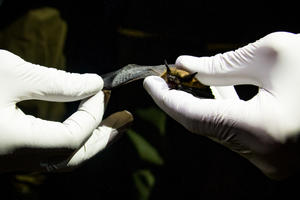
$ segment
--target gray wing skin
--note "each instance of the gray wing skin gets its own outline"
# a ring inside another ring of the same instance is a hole
[[[116,71],[112,72],[102,75],[101,76],[104,81],[104,89],[110,90],[121,85],[137,80],[145,78],[145,77],[153,75],[160,76],[166,69],[165,65],[149,66],[142,66],[134,64],[130,64]],[[170,65],[170,67],[174,67],[174,65]]]

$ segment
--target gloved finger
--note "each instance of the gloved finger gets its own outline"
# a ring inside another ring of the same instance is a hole
[[[253,58],[254,52],[257,47],[252,44],[235,51],[229,52],[222,54],[218,54],[214,56],[210,57],[179,56],[176,61],[176,66],[184,69],[193,73],[197,72],[196,78],[204,84],[206,85],[221,86],[225,86],[239,84],[257,84],[256,80],[252,77],[249,77],[248,69],[249,63],[251,63]]]
[[[233,86],[212,86],[210,87],[213,94],[216,100],[217,99],[234,99],[238,100],[239,98],[239,97]]]
[[[228,127],[239,124],[243,124],[247,122],[251,122],[255,123],[256,119],[252,114],[251,110],[248,103],[244,101],[232,99],[199,99],[188,93],[176,90],[170,90],[164,80],[159,77],[147,77],[144,81],[144,87],[154,100],[158,106],[162,109],[174,119],[180,123],[192,132],[201,134],[212,137],[220,137],[216,135],[210,135],[225,130],[221,126],[225,125]],[[216,130],[212,131],[212,127],[216,127]],[[204,129],[208,132],[203,132]],[[210,128],[206,126],[212,126]]]
[[[102,90],[95,95],[83,101],[80,105],[77,111],[62,123],[58,122],[43,120],[29,115],[25,115],[21,110],[16,110],[11,112],[15,117],[15,126],[11,127],[9,139],[10,137],[13,141],[10,142],[20,147],[28,146],[32,148],[53,149],[67,148],[68,149],[77,149],[89,138],[93,131],[101,122],[104,110],[104,96]],[[19,135],[21,132],[22,136]]]
[[[276,69],[275,65],[279,59],[280,50],[284,43],[290,43],[294,35],[291,33],[279,32],[270,34],[263,38],[257,41],[239,49],[210,57],[204,57],[182,56],[178,57],[176,61],[176,65],[181,68],[183,68],[191,72],[198,72],[196,76],[199,80],[201,82],[207,85],[219,86],[223,86],[239,84],[252,84],[269,89],[269,80],[272,70]]]
[[[79,100],[95,94],[103,88],[103,81],[101,77],[95,74],[84,74],[70,73],[52,68],[45,67],[27,62],[21,58],[7,51],[2,50],[0,51],[1,63],[1,67],[3,78],[6,84],[4,89],[9,90],[11,95],[9,98],[16,102],[29,99],[35,99],[51,101],[57,101],[62,102]],[[6,99],[5,95],[2,99]]]
[[[118,112],[111,115],[107,118],[102,121],[99,127],[94,130],[92,134],[89,138],[84,144],[70,159],[67,164],[68,167],[72,167],[77,166],[83,162],[89,159],[105,148],[108,145],[121,133],[124,132],[129,125],[133,120],[133,117],[130,112],[126,111],[120,111],[122,112]]]
[[[96,74],[85,74],[69,73],[61,70],[57,70],[53,68],[49,68],[31,64],[27,63],[30,73],[30,80],[28,80],[24,83],[30,93],[26,97],[30,99],[35,99],[51,101],[60,101],[58,102],[73,101],[83,99],[96,93],[103,88],[103,81],[101,77]]]

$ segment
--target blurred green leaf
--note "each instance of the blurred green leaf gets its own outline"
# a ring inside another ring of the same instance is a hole
[[[0,31],[0,48],[5,49],[19,56],[27,61],[44,66],[65,70],[65,64],[64,47],[67,34],[67,23],[61,18],[59,10],[49,7],[30,10],[23,16],[17,19],[8,26]],[[63,121],[66,110],[66,106],[65,103],[57,102],[46,102],[33,100],[18,102],[18,106],[27,114],[33,115],[40,118],[55,121]]]
[[[154,147],[140,135],[134,131],[130,129],[126,132],[129,134],[127,134],[133,143],[141,159],[150,163],[158,165],[163,165],[164,162],[162,158]]]
[[[144,120],[150,123],[157,128],[158,128],[159,132],[161,135],[165,135],[166,123],[166,117],[165,113],[158,109],[159,108],[152,107],[148,107],[150,108],[138,109],[136,111],[137,115]]]
[[[137,199],[141,200],[145,200],[149,199],[152,189],[154,186],[155,182],[155,178],[151,171],[146,169],[142,169],[137,171],[133,174],[133,179],[135,183],[137,191]]]

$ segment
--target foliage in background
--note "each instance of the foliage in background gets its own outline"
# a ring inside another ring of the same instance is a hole
[[[53,8],[46,7],[29,11],[29,12],[22,17],[18,19],[0,32],[0,48],[7,50],[19,56],[25,60],[30,62],[48,67],[53,67],[59,69],[65,69],[65,58],[63,52],[67,29],[67,25],[65,21],[61,19],[59,11]],[[25,113],[31,114],[44,119],[59,121],[63,119],[65,112],[65,104],[41,101],[29,101],[27,102],[22,102],[18,104]]]
[[[137,116],[136,117],[140,118],[145,126],[151,127],[151,126],[155,128],[154,131],[150,129],[151,132],[143,130],[143,132],[138,132],[132,129],[128,130],[127,134],[129,138],[137,152],[138,156],[141,161],[145,163],[144,168],[138,169],[133,173],[133,180],[136,188],[136,198],[140,200],[148,200],[151,196],[151,192],[155,186],[156,175],[152,172],[156,168],[164,165],[164,159],[160,153],[161,149],[151,144],[151,140],[147,140],[144,136],[147,134],[152,134],[158,137],[163,137],[165,134],[166,119],[166,115],[160,110],[156,107],[148,107],[146,108],[138,108],[135,112]]]

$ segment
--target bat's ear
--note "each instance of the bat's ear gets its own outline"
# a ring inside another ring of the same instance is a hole
[[[171,72],[171,71],[166,60],[164,60],[165,65],[167,69],[167,74],[170,74]]]

